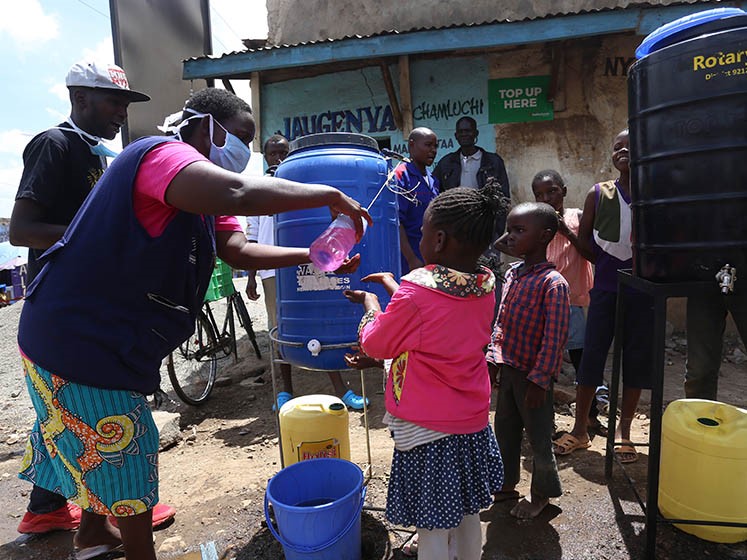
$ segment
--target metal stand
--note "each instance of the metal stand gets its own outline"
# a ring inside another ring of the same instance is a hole
[[[646,535],[645,556],[646,560],[655,560],[657,522],[669,523],[737,527],[747,527],[747,524],[683,519],[667,519],[660,515],[658,509],[658,501],[661,437],[661,425],[663,402],[663,390],[665,351],[666,304],[669,298],[695,296],[714,289],[714,282],[655,283],[632,275],[631,271],[622,271],[618,272],[618,290],[617,294],[612,374],[609,403],[610,407],[605,462],[605,476],[609,479],[612,475],[613,460],[619,465],[632,489],[645,516]],[[633,443],[637,447],[649,447],[646,500],[645,505],[624,467],[614,455],[614,447],[622,442],[615,442],[616,418],[620,380],[621,353],[624,334],[625,290],[626,286],[651,296],[654,304],[654,333],[652,358],[653,362],[650,414],[650,434],[648,443]]]
[[[273,404],[277,403],[277,387],[275,366],[286,362],[279,358],[276,345],[298,348],[306,348],[305,343],[284,341],[276,337],[279,328],[275,327],[269,331],[271,359],[270,361],[271,367],[271,374],[273,393]],[[367,458],[368,462],[363,469],[365,478],[364,485],[368,483],[372,475],[372,464],[369,427],[367,412],[366,390],[363,370],[360,370],[360,375],[362,390],[362,396],[364,405],[363,414],[366,438]],[[279,419],[279,408],[275,413],[276,430],[278,438],[281,466],[281,468],[285,467],[284,462],[282,437]],[[322,345],[320,350],[346,349],[357,344],[357,340],[349,343]]]

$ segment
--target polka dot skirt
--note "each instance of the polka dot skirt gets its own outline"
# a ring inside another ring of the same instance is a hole
[[[503,466],[497,442],[492,429],[489,425],[483,430],[474,434],[453,435],[415,448],[406,452],[395,450],[388,489],[386,512],[387,519],[394,524],[431,529],[437,528],[448,529],[457,527],[464,516],[478,513],[481,509],[489,507],[493,501],[493,493],[499,491],[503,484]]]

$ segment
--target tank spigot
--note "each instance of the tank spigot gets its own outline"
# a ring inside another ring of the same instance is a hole
[[[307,344],[307,349],[314,357],[318,356],[321,351],[322,347],[321,343],[316,339],[311,339]]]
[[[734,285],[737,279],[736,268],[731,266],[730,264],[725,264],[716,275],[715,277],[719,284],[722,294],[726,295],[734,291]]]

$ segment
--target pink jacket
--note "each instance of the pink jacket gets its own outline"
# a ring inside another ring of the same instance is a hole
[[[488,425],[491,388],[483,349],[489,342],[495,303],[495,278],[486,268],[479,274],[467,274],[438,265],[430,265],[414,271],[402,278],[402,283],[384,312],[364,315],[359,334],[361,348],[369,356],[380,359],[395,356],[387,379],[386,394],[386,410],[394,416],[429,429],[454,434],[476,433]]]

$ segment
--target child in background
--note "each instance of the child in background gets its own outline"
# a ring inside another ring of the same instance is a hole
[[[579,225],[582,214],[581,208],[564,208],[564,200],[567,194],[567,189],[561,176],[556,170],[548,169],[535,174],[531,185],[536,202],[544,202],[553,207],[558,215],[559,223],[558,232],[547,247],[547,260],[552,263],[569,284],[570,294],[570,318],[568,340],[566,347],[575,371],[578,372],[583,352],[584,338],[586,323],[584,308],[588,307],[590,299],[589,293],[593,282],[592,255],[586,246],[578,240]],[[589,429],[599,435],[606,436],[606,429],[599,420],[596,398],[589,413]]]
[[[531,500],[523,499],[510,511],[516,518],[535,518],[549,503],[549,499],[562,495],[551,439],[554,427],[553,384],[559,372],[568,332],[569,310],[569,291],[567,282],[547,259],[547,247],[557,232],[558,220],[554,209],[546,203],[523,203],[512,209],[507,218],[507,231],[501,239],[512,253],[523,257],[523,262],[515,263],[506,274],[501,302],[487,356],[491,378],[501,380],[495,417],[495,432],[505,464],[505,483],[502,491],[496,494],[496,501],[517,498],[516,486],[520,479],[521,441],[525,429],[533,452]]]
[[[369,280],[379,281],[394,293],[384,313],[375,294],[363,291],[345,291],[345,296],[352,302],[364,304],[365,312],[359,328],[360,350],[378,360],[394,357],[387,380],[385,421],[392,432],[395,446],[388,491],[386,517],[392,523],[418,528],[418,556],[430,560],[448,560],[450,538],[460,560],[479,560],[482,547],[479,510],[492,505],[492,495],[502,487],[503,470],[499,449],[489,424],[490,384],[483,348],[489,341],[488,330],[493,316],[495,277],[489,269],[477,267],[477,261],[490,242],[497,213],[503,212],[503,200],[496,189],[453,188],[432,200],[424,215],[420,251],[426,265],[405,275],[399,288],[389,275],[377,275]]]
[[[617,271],[632,268],[629,149],[629,134],[626,128],[617,135],[612,146],[612,163],[619,173],[619,179],[596,184],[588,191],[579,228],[579,240],[592,251],[595,265],[593,288],[591,292],[583,354],[577,378],[575,422],[562,451],[566,454],[589,446],[587,419],[597,387],[602,384],[605,365],[614,334],[617,293]],[[653,301],[649,296],[631,289],[626,292],[625,303],[623,349],[623,386],[620,418],[616,438],[621,444],[615,448],[615,455],[620,462],[629,463],[637,460],[637,452],[630,438],[631,425],[642,389],[650,389],[651,377],[653,326]]]
[[[436,156],[438,143],[436,135],[430,128],[418,127],[411,132],[408,139],[408,147],[411,162],[401,163],[394,170],[395,176],[399,189],[408,193],[407,196],[397,195],[399,210],[401,262],[403,275],[424,265],[419,248],[424,213],[430,201],[438,195],[439,189],[438,182],[427,169],[433,162]]]

